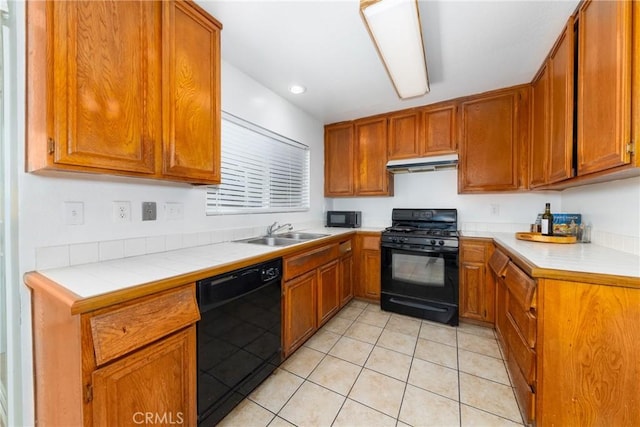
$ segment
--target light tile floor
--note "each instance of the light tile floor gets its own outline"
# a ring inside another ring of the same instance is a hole
[[[221,422],[219,426],[257,427],[274,426],[391,426],[522,426],[522,421],[506,369],[493,330],[463,323],[457,328],[381,311],[378,306],[354,299],[298,350],[271,376]]]

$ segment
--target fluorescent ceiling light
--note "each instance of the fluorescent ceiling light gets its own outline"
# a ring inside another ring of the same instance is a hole
[[[399,97],[404,99],[423,95],[429,92],[429,87],[420,20],[417,0],[360,0],[360,12]]]

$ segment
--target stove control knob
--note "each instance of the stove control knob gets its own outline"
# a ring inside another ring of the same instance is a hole
[[[408,242],[409,238],[408,240],[408,237],[405,237],[403,238],[402,239],[403,242]]]
[[[441,240],[437,243],[441,246],[445,245],[444,244],[444,241],[442,240]]]
[[[431,241],[430,239],[430,244],[433,245],[437,244],[436,243],[436,241],[432,239]]]

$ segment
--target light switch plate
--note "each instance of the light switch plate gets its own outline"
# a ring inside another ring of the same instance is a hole
[[[142,221],[156,220],[157,216],[157,213],[156,202],[143,202],[142,205]]]

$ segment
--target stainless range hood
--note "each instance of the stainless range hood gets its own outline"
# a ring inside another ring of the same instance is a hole
[[[435,171],[441,170],[456,169],[458,162],[458,155],[454,153],[455,154],[449,154],[437,156],[409,159],[395,160],[389,161],[386,166],[388,171],[395,174],[404,173],[411,173]]]

